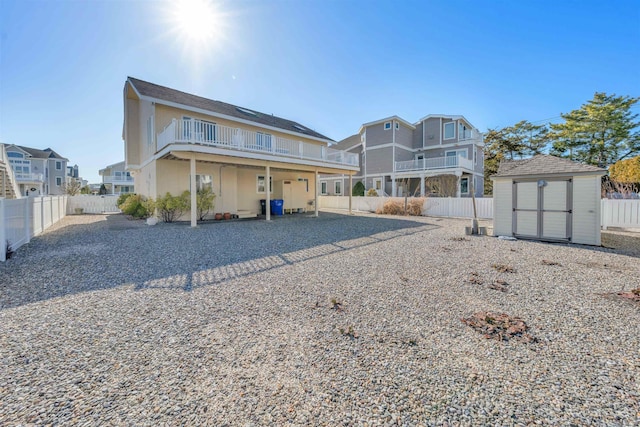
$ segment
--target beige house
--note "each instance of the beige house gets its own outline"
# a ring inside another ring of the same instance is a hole
[[[125,162],[122,161],[108,166],[103,169],[99,170],[99,174],[102,178],[102,183],[110,194],[118,194],[135,193],[134,180],[129,171],[125,171]]]
[[[176,196],[184,191],[209,186],[216,195],[214,212],[227,212],[243,217],[257,216],[261,211],[261,199],[266,201],[266,220],[270,219],[270,200],[274,198],[274,191],[280,191],[278,199],[284,199],[284,209],[298,210],[300,205],[288,206],[288,198],[279,190],[296,181],[297,190],[304,186],[305,209],[313,209],[317,216],[318,174],[343,174],[349,177],[359,171],[358,155],[330,148],[331,139],[296,122],[246,108],[204,98],[129,77],[124,86],[124,118],[123,137],[125,144],[125,168],[133,176],[136,193],[155,198],[168,192]],[[196,226],[196,191],[191,191],[191,225]]]

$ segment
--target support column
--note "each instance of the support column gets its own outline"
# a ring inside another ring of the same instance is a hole
[[[397,193],[396,184],[396,179],[395,174],[392,174],[391,178],[392,180],[392,192],[391,196],[394,197],[396,197]]]
[[[353,175],[349,174],[349,214],[353,213],[352,212],[352,190],[353,186],[352,181],[352,176]]]
[[[319,209],[318,205],[319,201],[318,198],[319,184],[320,186],[319,180],[319,176],[317,168],[315,171],[315,191],[314,196],[315,214],[314,212],[315,217],[318,217],[319,213]]]
[[[271,220],[270,197],[270,167],[268,163],[267,163],[266,167],[265,178],[265,203],[266,221],[270,221]]]
[[[425,193],[425,176],[423,173],[420,177],[421,182],[420,185],[420,191],[421,197],[424,197]]]
[[[461,174],[457,174],[457,182],[456,197],[459,198],[460,198],[461,195],[460,190],[461,178]]]
[[[190,199],[191,217],[191,227],[197,227],[197,215],[196,180],[196,164],[195,155],[192,155],[190,162],[190,189],[191,195]]]

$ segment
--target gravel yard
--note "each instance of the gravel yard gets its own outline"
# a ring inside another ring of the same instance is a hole
[[[622,233],[603,233],[603,242],[617,249],[463,236],[468,221],[431,218],[401,218],[321,212],[320,219],[300,215],[270,221],[242,221],[204,224],[193,230],[185,224],[160,224],[153,227],[115,215],[71,216],[21,249],[0,268],[0,425],[495,425],[640,425],[640,305],[611,294],[640,287],[640,238]],[[488,340],[460,320],[482,310],[508,314],[523,319],[536,342]]]

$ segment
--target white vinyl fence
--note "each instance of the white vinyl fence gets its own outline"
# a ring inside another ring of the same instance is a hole
[[[77,195],[68,197],[67,215],[76,213],[76,209],[82,209],[82,213],[94,214],[111,213],[117,213],[122,212],[118,209],[117,204],[118,195],[105,195],[101,196],[93,195]]]
[[[7,241],[13,251],[29,242],[31,238],[40,234],[66,216],[67,196],[33,196],[16,199],[0,199],[0,263],[6,260]]]
[[[423,215],[434,216],[466,218],[473,218],[473,200],[470,198],[443,198],[427,197],[423,209]],[[381,206],[387,201],[392,200],[404,203],[405,198],[399,197],[392,198],[388,197],[352,197],[352,209],[354,210],[375,212],[377,208]],[[319,208],[348,209],[349,197],[341,196],[319,196]],[[478,218],[489,219],[493,217],[493,198],[476,198],[476,208]]]
[[[640,228],[640,200],[602,199],[601,216],[601,225],[605,230],[609,227],[636,228]]]

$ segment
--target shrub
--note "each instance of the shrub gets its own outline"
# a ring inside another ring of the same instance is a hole
[[[155,204],[159,214],[164,222],[173,222],[181,217],[188,208],[189,206],[189,199],[190,195],[189,191],[185,191],[179,196],[173,196],[168,192],[163,196],[158,197]]]
[[[418,197],[416,198],[412,198],[408,200],[407,207],[407,214],[414,216],[422,216],[424,204],[426,199],[422,197]]]
[[[369,197],[377,197],[378,195],[377,191],[373,188],[370,188],[367,192],[366,196],[367,195]]]
[[[380,207],[376,211],[377,214],[394,215],[404,215],[404,205],[401,201],[388,200]]]
[[[216,195],[210,188],[204,188],[197,191],[196,199],[198,220],[202,221],[209,212],[209,211],[213,209]]]
[[[363,183],[359,181],[359,182],[356,183],[353,188],[352,193],[353,196],[364,196],[365,192],[365,187]]]
[[[126,193],[120,195],[117,200],[117,207],[121,209],[122,209],[122,206],[128,198],[134,195],[134,193]]]
[[[146,218],[152,213],[152,209],[150,210],[148,209],[152,201],[146,200],[143,196],[134,194],[126,198],[121,206],[118,207],[126,214],[132,216],[135,218]]]

